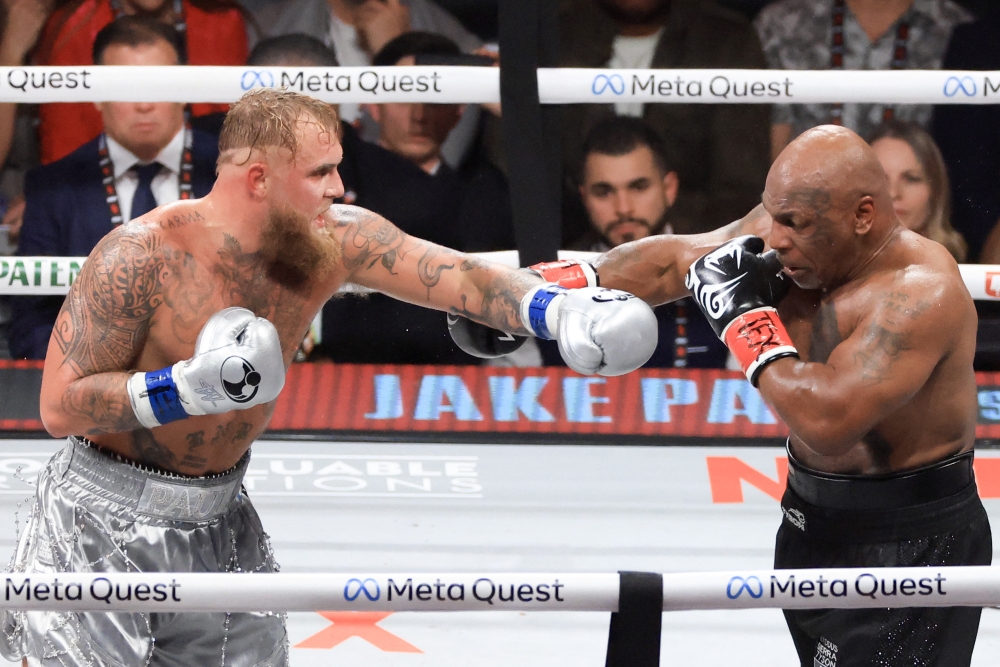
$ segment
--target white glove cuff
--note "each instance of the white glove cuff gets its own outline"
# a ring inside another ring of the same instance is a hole
[[[127,381],[127,391],[131,405],[139,423],[147,429],[151,429],[173,421],[187,418],[191,414],[206,414],[202,411],[195,413],[191,411],[194,403],[191,399],[192,395],[180,367],[183,362],[179,362],[173,366],[146,373],[141,372],[133,374]]]
[[[522,324],[536,337],[546,340],[556,340],[558,329],[559,306],[566,295],[567,290],[553,283],[543,283],[530,290],[522,299],[520,304]]]

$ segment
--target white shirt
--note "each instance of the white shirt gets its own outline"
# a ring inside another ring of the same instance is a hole
[[[184,147],[184,133],[183,127],[153,160],[164,166],[152,180],[151,189],[158,206],[177,201],[180,197],[180,182],[179,178]],[[114,168],[115,185],[123,220],[127,221],[131,219],[132,204],[138,185],[138,175],[129,170],[134,166],[146,164],[109,136],[106,136],[108,152]]]
[[[616,36],[613,41],[612,48],[612,55],[607,64],[608,69],[649,69],[651,65],[663,28],[652,35],[644,37],[634,37]],[[644,103],[620,102],[614,104],[616,114],[621,116],[642,117],[644,108]]]
[[[371,65],[371,60],[369,55],[359,44],[357,31],[355,27],[340,20],[331,9],[330,14],[330,28],[326,43],[333,48],[341,67],[367,67]],[[341,120],[352,123],[361,116],[360,103],[341,103],[339,107]]]

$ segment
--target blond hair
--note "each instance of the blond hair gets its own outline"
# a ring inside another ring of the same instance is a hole
[[[337,139],[339,132],[339,119],[336,109],[331,105],[314,98],[283,89],[259,88],[247,92],[238,101],[231,105],[224,121],[219,140],[219,165],[230,162],[237,151],[246,150],[251,153],[255,150],[264,151],[270,148],[284,148],[290,151],[293,159],[298,154],[299,142],[298,124],[304,121],[317,123],[323,132]]]

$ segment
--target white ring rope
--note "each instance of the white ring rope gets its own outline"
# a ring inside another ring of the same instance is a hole
[[[0,608],[12,610],[205,612],[298,611],[618,611],[620,580],[619,574],[493,573],[413,573],[389,574],[273,573],[6,573]],[[677,573],[663,575],[663,611],[764,608],[870,608],[992,606],[1000,604],[1000,568],[985,566],[960,567],[854,568]]]
[[[285,87],[333,103],[423,102],[428,103],[487,103],[500,101],[499,68],[453,66],[304,68],[187,66],[64,66],[60,67],[0,67],[0,102],[38,103],[53,102],[141,101],[233,103],[247,90],[258,87]],[[716,69],[634,70],[549,68],[538,70],[539,98],[543,104],[630,102],[663,103],[815,103],[864,102],[894,104],[1000,104],[1000,71],[895,70],[891,71],[772,70]]]
[[[86,258],[78,257],[27,256],[23,257],[0,257],[0,295],[61,295],[67,293],[70,285],[78,274]],[[959,265],[962,277],[973,298],[977,300],[1000,300],[1000,265]],[[475,254],[479,257],[515,268],[520,265],[517,251],[501,251]],[[559,251],[559,259],[587,259],[595,257],[599,253],[576,251]],[[354,285],[344,285],[340,292],[366,292],[370,290]]]

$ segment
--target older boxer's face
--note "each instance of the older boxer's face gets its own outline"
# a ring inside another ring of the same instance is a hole
[[[770,246],[776,251],[787,275],[800,287],[806,289],[819,289],[833,285],[841,278],[843,264],[840,260],[850,252],[849,215],[843,208],[834,193],[824,188],[780,187],[769,180],[763,198],[763,205],[773,219],[769,241]]]
[[[593,153],[587,156],[580,193],[593,227],[613,247],[661,232],[666,224],[666,213],[676,200],[678,181],[675,171],[664,174],[656,163],[653,153],[647,146],[639,146],[625,155],[617,156]]]
[[[105,130],[108,135],[142,160],[152,161],[183,127],[183,105],[178,103],[149,103],[103,102],[96,105],[101,113]],[[167,42],[159,40],[153,43],[131,46],[115,44],[105,49],[100,65],[178,65],[177,54]]]

